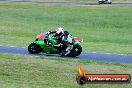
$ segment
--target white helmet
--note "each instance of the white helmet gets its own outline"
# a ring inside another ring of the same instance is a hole
[[[56,29],[56,34],[64,34],[64,28],[59,27],[59,28]]]

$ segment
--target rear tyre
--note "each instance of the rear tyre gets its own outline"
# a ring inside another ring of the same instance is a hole
[[[79,45],[75,45],[73,49],[76,53],[76,56],[79,56],[80,55],[82,51],[82,47]]]
[[[31,43],[28,47],[28,52],[32,54],[37,54],[41,52],[42,50],[40,46],[35,43]]]
[[[108,2],[108,4],[112,4],[112,2]]]
[[[67,55],[70,57],[75,57],[80,55],[82,51],[82,47],[81,46],[77,44],[78,45],[74,45],[73,49],[71,50],[70,54]]]

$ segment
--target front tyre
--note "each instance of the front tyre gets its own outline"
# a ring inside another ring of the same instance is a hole
[[[37,54],[41,52],[42,50],[40,46],[35,43],[31,43],[28,47],[28,52],[32,54]]]

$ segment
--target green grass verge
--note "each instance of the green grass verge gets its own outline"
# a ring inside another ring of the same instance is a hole
[[[69,6],[64,5],[64,6],[60,5],[58,6],[54,5],[48,6],[50,5],[27,4],[9,3],[8,3],[0,3],[0,34],[1,40],[0,45],[11,45],[15,46],[26,47],[34,40],[36,36],[42,32],[49,31],[47,30],[52,30],[60,26],[64,27],[66,31],[67,30],[70,31],[73,35],[77,37],[81,37],[84,39],[84,43],[82,44],[83,48],[84,51],[99,52],[119,53],[132,54],[132,10],[131,12],[132,7],[131,5],[127,5],[123,6],[122,5],[114,6],[102,6],[97,5],[89,6],[83,6],[85,5],[80,6],[74,5],[76,6]]]
[[[80,64],[83,66],[87,73],[96,74],[120,74],[128,74],[132,75],[132,65],[113,63],[106,63],[90,61],[83,61],[70,59],[56,58],[52,58],[41,56],[36,57],[28,56],[11,55],[7,54],[0,54],[0,88],[118,88],[130,88],[132,85],[132,83],[128,84],[90,84],[82,86],[78,85],[76,82],[76,74],[79,64]]]
[[[24,0],[24,1],[42,1],[42,2],[89,2],[89,1],[97,2],[98,0]],[[118,1],[118,2],[127,2],[127,1],[131,1],[131,0],[111,0],[113,3],[114,1]],[[8,0],[1,0],[1,1],[8,1]],[[19,1],[22,1],[22,0],[19,0]],[[18,0],[17,1],[18,1]]]
[[[62,1],[68,2],[70,1],[73,2],[71,1],[76,2],[89,2],[90,1],[97,2],[99,0],[30,0],[33,1],[43,1],[47,2],[45,1],[57,2],[57,1],[64,2]],[[121,2],[125,2],[130,1],[132,0],[111,0],[112,2],[116,1]]]

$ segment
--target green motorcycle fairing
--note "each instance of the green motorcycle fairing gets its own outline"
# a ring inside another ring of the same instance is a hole
[[[79,42],[74,42],[74,45],[81,45],[81,43]]]
[[[39,47],[41,47],[43,51],[41,52],[53,54],[57,54],[58,53],[56,48],[55,48],[51,46],[47,46],[49,45],[45,44],[44,40],[38,40],[33,43],[35,43],[39,45],[41,46]],[[57,45],[58,43],[58,41],[56,39],[52,38],[51,37],[51,41],[50,41],[52,45]],[[73,46],[74,45],[81,45],[81,43],[79,42],[74,42]]]
[[[53,54],[57,53],[57,49],[53,47],[49,46],[46,44],[45,43],[43,40],[38,40],[33,43],[35,43],[39,45],[41,46],[39,47],[41,47],[43,51],[41,52],[49,53],[53,53]],[[52,39],[51,40],[51,44],[53,45],[57,45],[58,44],[57,41],[58,40]]]

